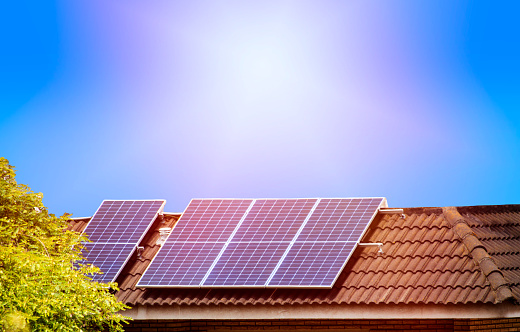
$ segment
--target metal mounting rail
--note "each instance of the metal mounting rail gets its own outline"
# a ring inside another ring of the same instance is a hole
[[[404,209],[400,208],[380,208],[379,211],[379,213],[386,214],[402,214],[404,213]]]

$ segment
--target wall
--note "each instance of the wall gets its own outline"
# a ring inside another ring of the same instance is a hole
[[[520,331],[520,318],[509,318],[507,319],[457,319],[395,320],[258,320],[254,321],[226,320],[156,320],[134,321],[125,327],[125,332],[156,332],[179,331],[212,331],[217,330],[226,331],[275,330],[281,331],[285,330],[314,331],[318,332],[326,330],[341,330],[350,332],[373,331],[383,332],[414,331],[433,331],[437,332],[460,331],[500,332],[507,331]]]

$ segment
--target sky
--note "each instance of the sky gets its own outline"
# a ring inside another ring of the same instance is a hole
[[[166,212],[182,212],[192,198],[386,197],[390,207],[454,206],[520,203],[520,39],[519,2],[463,1],[203,1],[130,0],[18,1],[4,3],[0,12],[0,154],[17,168],[17,180],[44,194],[44,203],[53,214],[73,213],[73,217],[91,216],[104,199],[166,199]]]

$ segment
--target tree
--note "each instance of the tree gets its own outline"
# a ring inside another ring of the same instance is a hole
[[[101,330],[122,331],[122,323],[127,318],[117,313],[127,307],[116,299],[112,292],[117,291],[117,285],[94,282],[90,276],[101,272],[95,266],[81,264],[83,257],[81,253],[82,243],[88,241],[87,237],[67,229],[69,214],[58,217],[52,214],[43,206],[41,193],[33,193],[29,187],[16,182],[14,169],[5,158],[0,158],[0,329],[4,331],[97,331]]]

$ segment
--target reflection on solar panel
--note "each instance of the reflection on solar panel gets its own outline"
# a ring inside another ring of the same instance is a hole
[[[298,287],[331,288],[379,208],[386,204],[385,198],[343,198],[339,199],[225,199],[192,200],[163,246],[138,283],[137,287]]]
[[[93,276],[93,280],[101,282],[107,282],[114,281],[122,268],[131,255],[142,238],[165,204],[165,200],[135,200],[131,201],[105,200],[89,222],[85,231],[92,243],[85,244],[86,251],[84,254],[85,262],[97,266],[104,274]]]

